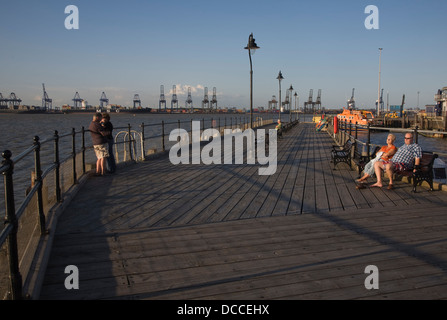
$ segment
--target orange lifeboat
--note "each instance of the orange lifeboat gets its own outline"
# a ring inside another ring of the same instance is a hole
[[[361,127],[367,127],[369,123],[371,123],[374,118],[373,114],[369,111],[359,110],[349,110],[344,108],[342,113],[338,114],[337,116],[338,122],[345,122],[350,123],[353,125],[357,124]]]

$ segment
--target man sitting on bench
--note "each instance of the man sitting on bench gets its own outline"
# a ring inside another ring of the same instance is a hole
[[[415,171],[420,168],[420,163],[422,156],[422,151],[421,147],[417,144],[413,142],[413,133],[405,133],[405,144],[401,146],[391,160],[387,161],[376,162],[374,166],[375,172],[377,178],[377,182],[370,187],[383,187],[381,174],[382,170],[386,172],[389,178],[389,184],[387,189],[389,190],[393,189],[393,172],[397,171],[401,171],[409,170],[413,169]]]
[[[282,136],[283,127],[281,121],[282,120],[278,120],[278,124],[275,128],[277,131],[277,135],[280,139]]]

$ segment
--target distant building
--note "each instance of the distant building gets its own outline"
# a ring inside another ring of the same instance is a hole
[[[436,103],[436,111],[437,115],[445,115],[445,114],[447,111],[447,87],[443,87],[442,89],[438,90],[438,93],[436,94],[434,99]]]

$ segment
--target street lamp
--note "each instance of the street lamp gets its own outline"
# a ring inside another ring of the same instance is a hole
[[[289,89],[290,93],[289,110],[289,122],[293,121],[291,120],[292,116],[291,108],[292,102],[292,95],[293,89],[294,91],[292,84]]]
[[[255,40],[253,37],[253,33],[251,33],[248,40],[248,45],[244,49],[248,50],[250,65],[250,128],[254,127],[253,126],[253,75],[252,60],[251,56],[253,51],[253,55],[258,48],[261,48],[256,45]]]
[[[381,80],[381,55],[383,48],[379,48],[379,81],[378,92],[377,109],[377,116],[380,116],[380,98]]]
[[[297,99],[298,95],[296,91],[294,95],[295,99],[295,106],[296,120],[298,115],[297,104]]]
[[[279,120],[281,120],[281,100],[282,102],[281,97],[281,80],[285,79],[284,78],[282,75],[281,71],[280,70],[278,76],[279,77],[275,78],[279,80]]]

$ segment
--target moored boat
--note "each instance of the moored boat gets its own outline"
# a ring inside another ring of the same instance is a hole
[[[368,124],[372,122],[374,118],[372,112],[363,110],[359,110],[347,109],[343,108],[343,112],[337,115],[338,120],[342,123],[345,122],[350,123],[353,125],[357,124],[359,128],[367,128]]]

